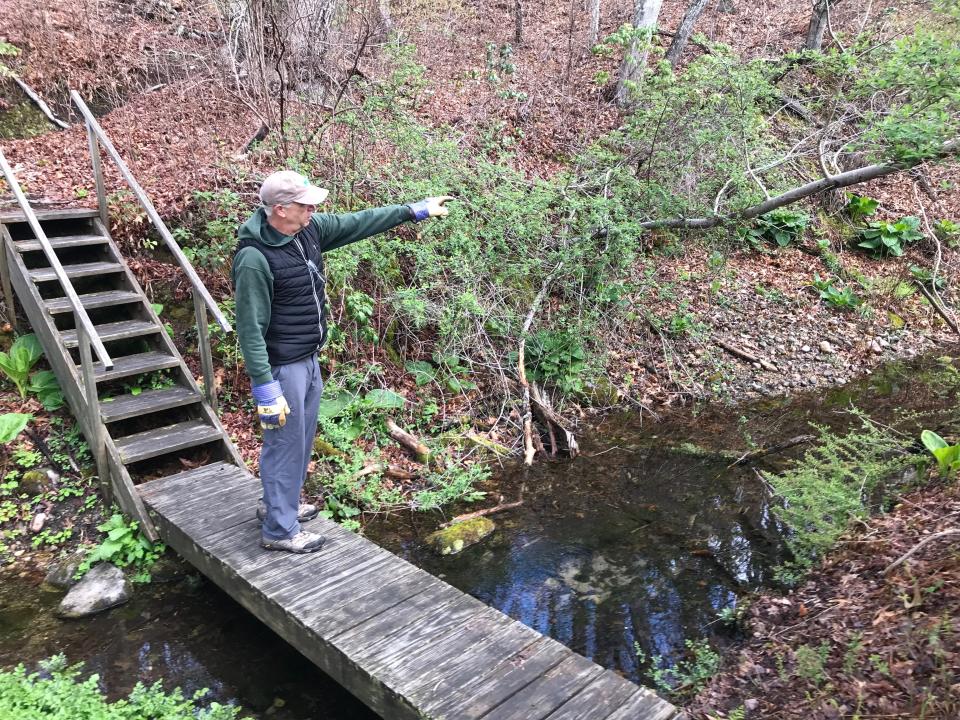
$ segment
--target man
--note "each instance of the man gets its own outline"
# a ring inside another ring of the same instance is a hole
[[[303,553],[318,551],[325,540],[321,535],[301,529],[300,524],[318,515],[317,506],[299,503],[315,436],[322,383],[317,356],[327,337],[326,297],[322,253],[391,229],[401,223],[447,215],[447,196],[430,198],[410,205],[396,205],[345,214],[318,214],[315,209],[327,198],[328,190],[312,185],[307,178],[293,171],[279,171],[268,176],[260,188],[261,207],[240,227],[232,272],[236,303],[236,329],[263,432],[260,467],[263,494],[256,513],[261,520],[261,543],[266,549]]]

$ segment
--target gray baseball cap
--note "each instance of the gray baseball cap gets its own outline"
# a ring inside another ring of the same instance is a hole
[[[259,193],[262,203],[268,207],[298,203],[309,205],[319,205],[325,200],[329,190],[312,185],[307,177],[290,170],[276,172],[268,176],[263,183]]]

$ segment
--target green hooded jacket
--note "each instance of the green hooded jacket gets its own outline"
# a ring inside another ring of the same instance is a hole
[[[268,262],[262,253],[254,247],[245,247],[235,255],[231,274],[236,300],[236,330],[247,372],[254,386],[271,382],[273,378],[264,337],[270,323],[274,281]],[[388,230],[413,218],[408,205],[394,205],[351,213],[337,214],[314,214],[311,220],[319,231],[321,253],[336,249]],[[283,235],[268,223],[264,210],[261,206],[239,229],[238,236],[240,240],[249,237],[271,246],[281,246],[291,241],[294,236]]]

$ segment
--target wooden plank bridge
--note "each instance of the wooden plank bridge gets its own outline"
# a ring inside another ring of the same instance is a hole
[[[386,719],[429,718],[504,720],[670,720],[682,717],[673,705],[434,577],[362,537],[320,518],[306,525],[329,538],[322,551],[307,556],[262,550],[255,506],[261,490],[218,420],[207,322],[208,314],[228,332],[230,327],[120,157],[76,93],[73,100],[87,121],[99,208],[33,212],[0,151],[0,167],[21,208],[0,213],[0,282],[11,316],[17,298],[90,445],[106,499],[114,499],[153,539],[159,537],[323,670]],[[192,286],[204,385],[197,383],[107,230],[105,194],[100,167],[101,145],[114,160]]]

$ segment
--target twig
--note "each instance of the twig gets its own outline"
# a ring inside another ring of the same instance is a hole
[[[815,439],[815,436],[808,434],[794,437],[780,443],[748,452],[729,465],[728,469],[732,468],[736,466],[750,463],[757,459],[809,442]]]
[[[943,537],[960,534],[960,528],[954,528],[935,533],[925,538],[903,555],[884,569],[883,574],[887,575],[893,570],[929,543]]]
[[[755,356],[721,339],[716,339],[714,342],[721,348],[734,356],[752,363],[760,364],[762,368],[774,372],[778,371],[777,367],[768,361],[757,356]]]
[[[496,513],[522,506],[524,502],[522,498],[516,501],[505,503],[501,503],[493,507],[456,516],[449,521],[441,524],[440,527],[445,528],[474,518],[487,516]]]
[[[63,129],[68,129],[71,125],[57,118],[47,104],[23,81],[16,75],[12,75],[13,79],[28,97],[32,101],[36,104],[36,105],[52,123]]]

